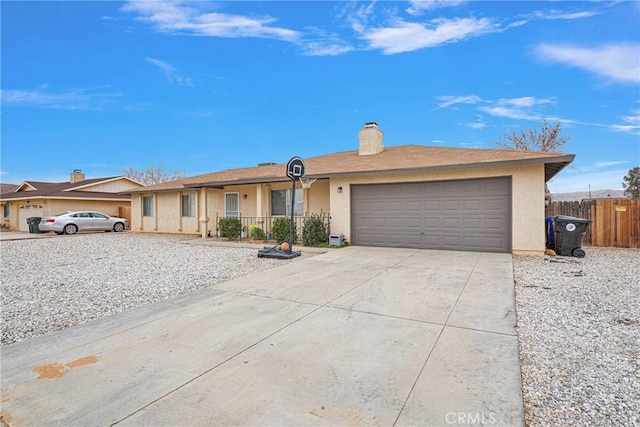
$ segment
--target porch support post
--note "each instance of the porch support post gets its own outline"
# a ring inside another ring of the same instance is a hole
[[[262,200],[263,184],[258,184],[256,187],[256,217],[260,218],[261,217],[263,216],[262,209]]]
[[[208,223],[210,219],[207,215],[208,210],[207,203],[207,199],[206,188],[202,187],[200,190],[198,203],[199,207],[199,221],[201,225],[201,237],[206,238],[208,234]]]

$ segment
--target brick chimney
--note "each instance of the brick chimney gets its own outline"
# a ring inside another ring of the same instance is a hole
[[[376,122],[366,122],[364,128],[359,131],[359,155],[372,155],[377,154],[383,151],[383,132],[378,126]]]
[[[72,184],[84,181],[85,179],[85,174],[79,169],[75,169],[70,175],[70,183]]]

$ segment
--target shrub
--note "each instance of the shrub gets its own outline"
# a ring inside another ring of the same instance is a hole
[[[237,240],[241,235],[243,227],[240,218],[219,218],[219,233],[221,237],[225,237],[231,240]]]
[[[278,217],[273,222],[271,231],[273,239],[278,243],[287,242],[289,241],[290,227],[290,219],[283,217]],[[294,242],[296,242],[296,236],[297,232],[296,227],[294,222]]]
[[[305,246],[315,246],[328,242],[328,237],[324,223],[319,214],[311,214],[311,216],[304,219],[302,230],[302,241]]]
[[[259,227],[255,225],[251,225],[250,238],[253,240],[265,240],[266,238],[265,232]]]

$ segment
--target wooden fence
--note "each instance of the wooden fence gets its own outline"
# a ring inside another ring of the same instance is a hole
[[[584,237],[583,244],[587,246],[619,247],[632,248],[640,248],[640,201],[634,201],[627,199],[588,199],[581,202],[551,202],[546,209],[546,216],[567,215],[592,220]]]

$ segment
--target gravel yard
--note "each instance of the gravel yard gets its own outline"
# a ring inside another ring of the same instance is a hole
[[[531,426],[585,425],[594,426],[636,426],[640,424],[640,251],[631,249],[586,248],[587,255],[583,259],[559,257],[514,256],[517,316],[526,422]]]
[[[98,233],[0,242],[1,263],[0,281],[2,285],[1,308],[2,334],[1,343],[6,344],[58,330],[94,319],[210,286],[244,275],[261,271],[295,261],[308,255],[288,260],[258,258],[256,249],[187,244],[188,238],[180,236],[155,236],[124,233]]]

